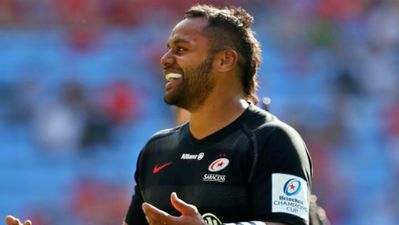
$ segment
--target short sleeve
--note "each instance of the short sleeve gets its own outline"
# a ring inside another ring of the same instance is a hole
[[[258,220],[278,222],[282,223],[307,225],[309,222],[309,199],[312,171],[311,160],[304,142],[300,136],[295,130],[288,126],[280,126],[273,128],[272,132],[266,135],[259,131],[257,139],[257,148],[258,156],[254,171],[253,178],[250,182],[252,197],[253,217]]]

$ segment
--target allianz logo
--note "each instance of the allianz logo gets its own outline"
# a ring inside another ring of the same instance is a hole
[[[202,160],[204,157],[204,153],[202,152],[198,154],[195,154],[183,153],[180,159],[185,160]]]

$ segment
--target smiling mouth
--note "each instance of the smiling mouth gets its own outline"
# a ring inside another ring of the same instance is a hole
[[[166,78],[167,82],[165,85],[165,89],[168,91],[172,90],[174,88],[180,84],[181,84],[183,79],[183,75],[179,73],[172,72],[165,75],[165,80]]]
[[[168,73],[167,75],[166,73],[165,79],[168,81],[172,81],[177,80],[182,78],[182,74],[176,73]]]

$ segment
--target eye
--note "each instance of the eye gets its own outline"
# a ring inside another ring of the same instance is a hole
[[[183,53],[188,49],[181,47],[176,47],[176,51],[178,54]]]

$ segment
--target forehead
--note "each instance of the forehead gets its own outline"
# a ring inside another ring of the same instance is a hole
[[[169,37],[168,44],[173,44],[176,42],[187,42],[192,44],[206,42],[208,38],[204,34],[203,30],[207,25],[207,20],[203,18],[186,18],[179,22],[173,29]]]

